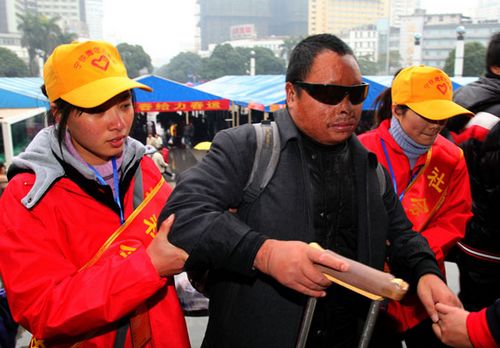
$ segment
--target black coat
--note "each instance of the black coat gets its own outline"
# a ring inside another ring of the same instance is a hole
[[[280,131],[281,145],[280,160],[273,178],[259,198],[250,206],[242,204],[242,193],[252,168],[256,144],[254,128],[248,125],[219,132],[214,139],[211,149],[199,165],[183,173],[160,218],[164,219],[172,212],[177,216],[169,237],[171,242],[186,250],[190,255],[186,263],[186,270],[210,267],[210,316],[203,347],[295,347],[306,297],[281,285],[268,276],[252,269],[255,254],[266,239],[313,241],[312,204],[308,171],[299,134],[286,109],[274,114]],[[358,260],[381,270],[388,254],[393,272],[414,284],[416,279],[424,273],[440,274],[433,254],[424,238],[413,232],[386,173],[386,192],[381,194],[376,172],[377,158],[366,151],[354,135],[348,140],[352,153],[359,206]],[[239,209],[237,215],[228,211],[235,207]],[[390,247],[386,248],[386,240],[390,241]]]
[[[464,151],[464,156],[466,160],[470,178],[473,201],[473,206],[472,210],[474,214],[467,227],[467,231],[463,242],[469,246],[482,251],[488,252],[493,254],[500,255],[500,168],[500,123],[497,123],[488,134],[484,141],[480,141],[476,139],[470,139],[462,143],[460,146]],[[489,279],[482,279],[486,282]]]

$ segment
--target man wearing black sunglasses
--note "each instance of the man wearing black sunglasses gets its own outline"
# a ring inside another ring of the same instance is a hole
[[[439,277],[440,273],[433,254],[424,238],[413,232],[386,174],[379,182],[376,157],[365,150],[353,134],[358,123],[368,86],[363,84],[359,67],[351,49],[337,37],[327,33],[309,37],[300,42],[292,52],[286,78],[287,109],[276,112],[273,117],[279,129],[280,145],[279,163],[269,184],[250,203],[242,199],[252,169],[257,143],[253,127],[247,125],[220,132],[216,135],[210,151],[198,165],[183,173],[158,221],[175,212],[175,224],[169,236],[170,241],[191,254],[186,262],[186,270],[210,269],[207,287],[210,298],[210,316],[203,347],[295,347],[307,296],[319,297],[307,344],[308,347],[356,347],[369,303],[365,298],[330,282],[314,265],[321,264],[344,272],[348,267],[344,262],[307,244],[314,241],[345,256],[380,269],[388,257],[394,272],[420,291],[423,302],[431,312],[436,301],[455,305],[456,298]]]

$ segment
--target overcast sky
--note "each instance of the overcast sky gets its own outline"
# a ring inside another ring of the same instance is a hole
[[[140,0],[131,2],[120,0],[103,0],[104,4],[104,39],[115,43],[126,42],[130,44],[140,44],[151,57],[155,66],[159,66],[167,62],[169,58],[180,52],[193,49],[194,43],[195,28],[197,24],[195,0]]]
[[[168,62],[170,58],[183,51],[192,50],[194,45],[195,28],[197,24],[197,12],[196,0],[141,0],[132,2],[120,0],[104,0],[104,39],[115,43],[126,42],[132,44],[140,44],[151,57],[153,61],[153,65],[158,67]],[[420,0],[422,8],[427,9],[428,13],[460,12],[465,13],[469,9],[473,7],[477,0]]]

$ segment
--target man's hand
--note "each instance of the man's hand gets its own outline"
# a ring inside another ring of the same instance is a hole
[[[466,324],[467,317],[470,313],[465,310],[460,308],[454,307],[439,303],[436,303],[436,309],[440,319],[432,325],[436,335],[444,344],[454,347],[459,347],[468,348],[473,346],[468,335]]]
[[[161,276],[168,276],[180,273],[183,270],[186,259],[188,258],[188,254],[182,249],[178,248],[170,243],[168,240],[168,233],[169,233],[174,221],[174,215],[170,215],[161,225],[159,230],[155,238],[151,242],[147,248],[146,251],[150,257],[154,267]]]
[[[326,278],[321,272],[314,267],[314,264],[321,264],[339,271],[348,271],[348,264],[344,261],[337,258],[325,251],[314,248],[303,242],[297,241],[282,241],[270,239],[265,241],[259,250],[254,261],[254,267],[260,271],[271,276],[283,285],[309,296],[318,297],[322,297],[326,295],[325,289],[331,285],[331,281]]]
[[[417,293],[419,298],[433,322],[437,322],[439,318],[435,305],[437,302],[460,308],[462,308],[462,304],[458,298],[439,277],[433,274],[425,274],[419,279],[417,287]]]

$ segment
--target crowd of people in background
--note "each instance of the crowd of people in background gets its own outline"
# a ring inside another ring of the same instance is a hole
[[[500,33],[492,35],[487,51],[485,76],[453,93],[450,78],[440,69],[424,65],[403,68],[396,73],[391,86],[377,98],[374,114],[360,114],[369,86],[363,83],[354,53],[342,40],[331,34],[313,35],[301,41],[291,54],[286,79],[286,108],[272,114],[281,142],[280,159],[268,184],[250,198],[247,191],[258,142],[253,126],[247,125],[218,132],[204,160],[180,176],[174,191],[166,182],[178,179],[171,166],[171,150],[177,148],[191,149],[199,140],[213,140],[206,118],[160,113],[155,123],[143,115],[134,118],[132,90],[151,88],[129,79],[116,47],[102,41],[93,41],[58,46],[45,65],[43,90],[50,101],[51,126],[41,131],[8,168],[0,162],[0,269],[13,318],[33,334],[32,345],[60,346],[89,343],[102,346],[139,347],[152,344],[163,347],[189,347],[188,334],[171,276],[185,270],[205,274],[205,289],[210,296],[209,318],[204,347],[293,347],[296,342],[307,297],[319,297],[306,347],[348,347],[357,345],[369,303],[362,297],[328,280],[314,266],[319,263],[342,272],[348,270],[345,262],[307,244],[314,241],[345,256],[408,280],[412,290],[401,302],[389,301],[382,308],[372,336],[373,346],[405,347],[499,347],[500,339]],[[446,285],[445,260],[458,263],[460,292],[455,295]],[[100,58],[76,61],[84,52],[104,52]]]

